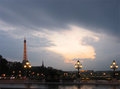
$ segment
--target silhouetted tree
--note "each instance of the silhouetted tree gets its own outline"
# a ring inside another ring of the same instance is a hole
[[[0,55],[0,75],[4,73],[7,74],[9,69],[8,65],[8,61],[5,59]]]
[[[19,75],[19,73],[21,73],[22,74],[23,73],[23,66],[22,66],[22,63],[19,62],[9,62],[9,71],[10,71],[10,75],[18,76]],[[21,72],[20,72],[21,71]]]

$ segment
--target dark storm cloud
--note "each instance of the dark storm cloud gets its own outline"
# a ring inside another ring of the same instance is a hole
[[[35,30],[40,30],[37,28],[50,28],[52,29],[63,28],[67,27],[68,24],[73,24],[90,29],[97,32],[105,32],[111,34],[115,36],[119,36],[120,32],[119,28],[119,24],[120,16],[119,18],[120,12],[120,1],[118,0],[74,0],[76,1],[70,0],[1,0],[0,3],[0,19],[2,19],[2,20],[10,23],[15,25],[28,27]]]

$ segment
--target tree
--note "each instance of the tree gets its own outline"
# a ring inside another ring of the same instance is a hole
[[[8,61],[5,59],[0,55],[0,75],[3,74],[7,74],[9,69],[8,65]]]
[[[20,74],[18,73],[22,73],[23,69],[23,67],[21,63],[19,62],[9,62],[9,69],[10,73],[8,74],[12,75],[17,76]],[[22,72],[20,72],[20,71],[21,71]]]

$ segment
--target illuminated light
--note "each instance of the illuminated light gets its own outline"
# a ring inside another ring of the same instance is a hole
[[[78,60],[77,64],[79,65],[80,63]]]
[[[89,73],[92,75],[94,73]]]
[[[82,68],[82,65],[80,65],[80,68]]]
[[[117,65],[116,64],[115,60],[113,60],[111,67],[110,65],[111,70],[112,68],[114,72],[117,68],[118,69],[119,66]]]
[[[77,68],[77,65],[75,65],[75,68]]]
[[[37,73],[37,77],[38,76],[41,74]]]
[[[15,73],[15,71],[12,72]]]
[[[41,75],[44,76],[43,72]]]
[[[31,65],[29,65],[29,68],[31,68]]]
[[[115,67],[118,68],[118,66]]]
[[[111,80],[111,78],[107,78],[105,79]]]
[[[84,80],[86,78],[80,78]]]
[[[79,59],[75,65],[75,68],[79,70],[80,69],[82,68],[82,64],[80,64]]]
[[[26,65],[29,65],[29,62],[26,62]]]
[[[85,72],[85,70],[80,70],[80,72]]]
[[[25,68],[28,66],[24,65],[24,69]]]
[[[19,74],[19,77],[21,77],[21,74]]]
[[[103,75],[106,75],[106,73],[103,73]]]
[[[75,64],[75,68],[77,68],[79,66]]]
[[[35,72],[32,72],[32,74],[35,74]]]
[[[68,73],[64,73],[64,76],[68,76]]]
[[[114,65],[117,63],[113,62],[113,66]]]
[[[5,75],[7,74],[2,74],[3,77],[7,76]]]
[[[113,68],[112,64],[110,67],[111,68]]]
[[[87,80],[89,80],[88,76],[86,79]]]

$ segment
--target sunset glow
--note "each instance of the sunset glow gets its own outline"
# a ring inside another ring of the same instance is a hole
[[[61,55],[65,58],[65,61],[63,61],[67,63],[71,60],[75,58],[84,59],[95,59],[95,54],[96,56],[95,49],[91,44],[90,46],[87,42],[87,41],[92,40],[94,42],[95,42],[99,41],[99,37],[98,34],[97,34],[93,32],[89,31],[86,29],[76,26],[70,25],[70,29],[66,29],[66,30],[60,32],[50,31],[46,30],[45,33],[36,33],[34,34],[35,36],[44,37],[50,41],[51,41],[51,42],[53,45],[54,46],[46,47],[47,50],[57,53]]]

